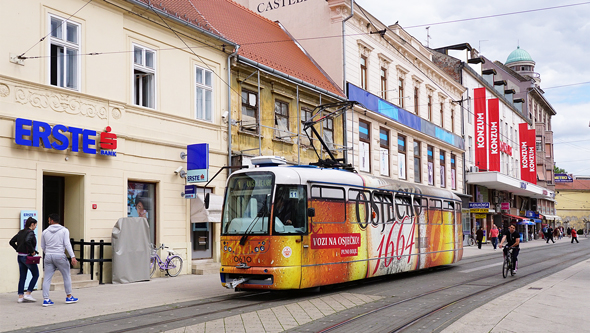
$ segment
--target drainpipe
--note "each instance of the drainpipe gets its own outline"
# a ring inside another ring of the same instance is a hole
[[[347,99],[348,99],[347,83],[346,76],[346,33],[345,35],[346,30],[345,25],[348,20],[353,17],[354,13],[354,0],[351,0],[351,11],[350,15],[343,20],[342,25],[342,40],[343,62],[343,85],[342,89],[344,92]],[[345,163],[348,163],[348,156],[347,125],[347,110],[343,114],[343,133],[344,153],[344,157]],[[353,156],[353,164],[354,162],[354,154]],[[354,130],[352,128],[352,133]]]
[[[235,51],[228,56],[227,61],[227,83],[228,87],[227,92],[228,102],[227,100],[228,122],[228,166],[232,166],[232,120],[231,97],[231,58],[237,55],[240,45],[235,45]],[[232,169],[227,169],[230,170]]]

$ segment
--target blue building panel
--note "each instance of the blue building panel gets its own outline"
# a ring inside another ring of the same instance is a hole
[[[450,144],[460,149],[464,149],[464,140],[460,137],[437,126],[404,109],[398,107],[348,82],[348,96],[349,100],[358,102],[365,108],[382,115],[399,123]]]

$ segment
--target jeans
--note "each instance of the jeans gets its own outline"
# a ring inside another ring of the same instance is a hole
[[[498,238],[496,237],[491,237],[491,242],[492,244],[494,249],[498,248],[497,247],[498,242]]]
[[[517,269],[518,267],[517,263],[519,251],[520,251],[520,248],[513,248],[512,254],[512,258],[513,264],[514,265],[513,269]],[[504,251],[504,256],[507,254],[509,246],[507,244],[504,248],[503,253]]]
[[[26,256],[18,255],[17,259],[19,266],[19,270],[20,274],[18,286],[18,295],[24,295],[24,290],[25,282],[27,275],[27,271],[31,270],[32,277],[27,290],[29,293],[33,291],[37,282],[39,275],[38,264],[26,264]]]

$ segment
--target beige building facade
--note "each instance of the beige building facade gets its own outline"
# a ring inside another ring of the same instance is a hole
[[[21,227],[19,223],[21,211],[36,211],[39,222],[38,243],[49,213],[59,213],[73,240],[111,241],[112,228],[120,217],[145,216],[150,226],[150,241],[157,244],[164,243],[185,258],[183,273],[190,273],[190,259],[195,257],[218,258],[218,224],[206,225],[209,235],[208,250],[196,251],[190,217],[190,202],[181,195],[184,191],[186,178],[181,178],[180,166],[186,171],[187,144],[208,143],[210,176],[228,163],[228,125],[223,122],[222,115],[228,108],[228,57],[235,45],[210,30],[185,22],[161,8],[149,8],[141,1],[88,2],[76,0],[56,1],[48,0],[6,4],[0,12],[0,24],[5,32],[0,38],[5,60],[0,63],[0,260],[7,264],[0,285],[0,293],[17,290],[18,270],[15,253],[8,243]],[[225,173],[221,173],[210,185],[210,192],[222,195],[225,184]],[[110,283],[111,273],[108,263],[102,280]],[[25,29],[13,29],[23,22],[27,22]],[[106,257],[110,258],[111,249],[107,248]]]

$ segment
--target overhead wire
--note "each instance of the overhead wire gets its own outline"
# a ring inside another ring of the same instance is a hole
[[[86,3],[80,8],[66,19],[61,21],[61,23],[46,35],[43,37],[32,46],[24,52],[18,56],[18,59],[27,59],[27,57],[24,57],[25,54],[41,42],[43,41],[50,35],[63,25],[64,23],[75,15],[93,1],[94,0],[90,0]]]

